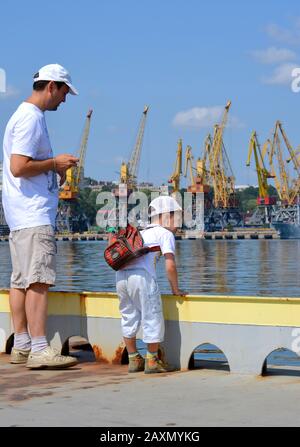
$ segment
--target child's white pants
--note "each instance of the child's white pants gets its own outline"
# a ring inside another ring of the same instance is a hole
[[[119,308],[121,313],[122,318],[121,323],[123,336],[127,338],[134,338],[141,325],[143,332],[143,343],[158,343],[164,340],[164,320],[162,310],[161,296],[157,282],[145,269],[136,269],[118,270],[116,276],[116,287],[120,302]]]

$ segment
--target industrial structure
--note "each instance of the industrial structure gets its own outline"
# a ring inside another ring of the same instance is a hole
[[[182,174],[182,139],[178,139],[176,158],[173,172],[168,181],[171,187],[172,191],[172,193],[176,193],[179,192],[180,188],[180,178]]]
[[[205,159],[198,158],[196,162],[196,166],[194,166],[194,158],[192,154],[192,148],[188,145],[186,149],[185,162],[184,172],[184,176],[187,177],[187,173],[189,169],[190,184],[187,188],[187,191],[194,193],[201,192],[206,194],[210,191],[210,187],[207,181],[207,173],[205,165]]]
[[[122,219],[122,225],[126,223],[123,220],[125,215],[126,217],[134,206],[134,204],[130,205],[127,200],[131,193],[137,190],[138,176],[142,148],[144,136],[147,117],[150,106],[146,105],[143,110],[141,119],[138,127],[137,138],[136,136],[135,144],[132,150],[128,162],[123,161],[121,165],[118,188],[113,189],[112,192],[116,199],[116,204],[117,214],[114,209],[112,210],[102,210],[106,217],[106,218],[102,220],[107,222],[107,226],[106,230],[110,231],[120,224],[119,219]],[[135,216],[140,220],[141,216]],[[101,208],[98,213],[102,212]],[[113,221],[115,225],[111,225]]]
[[[294,151],[291,145],[280,121],[276,121],[275,127],[269,151],[269,162],[272,174],[274,177],[275,184],[282,206],[292,206],[295,204],[300,191],[300,161],[297,155],[297,151]],[[292,167],[296,174],[296,177],[288,173],[288,163],[291,163]],[[281,139],[282,138],[286,149],[285,152],[282,146]]]
[[[269,195],[269,190],[268,179],[275,177],[266,169],[264,160],[270,140],[267,140],[262,149],[261,149],[256,132],[254,131],[251,136],[249,145],[248,156],[246,166],[250,166],[251,158],[252,154],[254,154],[255,164],[258,181],[259,193],[257,200],[257,207],[249,223],[255,225],[259,225],[270,224],[271,219],[271,215],[274,209],[274,205],[276,204],[277,198]]]
[[[84,175],[84,164],[90,128],[91,117],[93,111],[89,110],[87,114],[83,133],[78,156],[79,161],[76,167],[69,168],[66,172],[66,180],[59,193],[59,202],[58,211],[56,219],[56,230],[61,233],[64,232],[79,232],[87,230],[89,226],[89,223],[85,215],[79,212],[76,206],[79,196],[80,189],[82,188]]]
[[[182,139],[178,141],[177,153],[173,172],[168,181],[172,186],[172,192],[175,193],[180,190],[180,178],[182,174],[186,177],[189,170],[189,177],[190,183],[186,190],[194,194],[203,193],[205,229],[209,231],[222,230],[228,227],[237,227],[243,225],[243,219],[239,209],[235,194],[235,181],[228,155],[226,151],[223,139],[224,131],[226,127],[231,101],[228,101],[225,107],[221,121],[221,123],[214,126],[213,139],[210,134],[206,137],[202,154],[196,161],[196,166],[194,166],[194,159],[191,146],[187,146],[185,154],[185,163],[184,172],[182,172]]]
[[[214,199],[213,201],[215,208],[228,209],[232,204],[232,196],[234,193],[234,178],[227,153],[224,145],[223,136],[227,122],[229,110],[232,102],[229,100],[225,107],[221,123],[222,124],[215,124],[211,151],[209,155],[209,166],[210,176],[214,192]]]
[[[280,200],[280,202],[272,214],[272,224],[280,233],[283,238],[300,238],[300,202],[299,198],[300,192],[300,162],[298,154],[298,150],[294,150],[291,145],[280,121],[276,121],[275,127],[272,140],[270,144],[268,153],[271,172],[274,177],[275,186]]]
[[[205,145],[205,150],[203,158],[204,162],[203,166],[205,174],[207,173],[210,185],[213,191],[213,203],[211,207],[206,210],[205,217],[205,226],[208,231],[220,230],[242,226],[243,222],[242,214],[239,209],[235,191],[235,180],[229,158],[225,146],[223,138],[225,129],[227,124],[229,110],[231,106],[231,101],[228,101],[225,107],[221,121],[221,123],[214,126],[213,138],[207,137]],[[206,166],[206,158],[208,158],[208,166]]]
[[[183,173],[182,171],[182,142],[181,138],[178,142],[175,164],[173,172],[168,181],[172,186],[172,192],[177,193],[180,189],[180,178],[182,174],[186,177],[189,171],[189,179],[190,183],[186,190],[194,194],[202,193],[205,212],[204,218],[205,222],[205,227],[206,231],[222,230],[228,227],[235,227],[243,225],[243,219],[239,209],[235,194],[234,177],[227,152],[224,145],[223,136],[227,122],[231,101],[228,101],[225,107],[221,121],[221,123],[214,126],[213,139],[210,134],[206,138],[204,144],[204,148],[201,155],[197,160],[195,165],[191,146],[187,146],[185,154],[185,164]]]
[[[137,179],[143,141],[146,122],[149,106],[145,106],[143,111],[141,120],[139,126],[138,132],[135,145],[132,151],[130,158],[128,162],[122,162],[120,172],[120,179],[119,183],[121,188],[126,185],[128,195],[137,188]],[[117,191],[115,191],[115,192],[117,196]]]

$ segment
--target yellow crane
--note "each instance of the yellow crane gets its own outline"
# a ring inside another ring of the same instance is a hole
[[[264,146],[262,151],[259,143],[256,132],[254,131],[251,136],[249,145],[248,156],[246,164],[248,166],[250,166],[251,156],[253,152],[254,156],[258,180],[259,190],[259,196],[257,200],[258,205],[272,205],[276,203],[276,197],[270,197],[268,191],[268,178],[274,178],[274,176],[266,169],[264,161],[264,154],[266,153],[266,149],[269,142],[267,141]]]
[[[191,146],[187,146],[186,150],[185,159],[184,176],[187,177],[187,170],[189,169],[191,185],[187,189],[188,192],[194,192],[192,193],[201,192],[207,193],[209,190],[209,185],[205,184],[206,176],[207,175],[205,165],[205,159],[198,158],[196,165],[196,169],[193,164],[194,162],[194,158],[192,154],[192,150]],[[195,176],[193,171],[197,174]]]
[[[127,191],[129,192],[135,190],[137,186],[137,178],[142,145],[143,141],[144,134],[147,115],[150,106],[145,106],[143,112],[139,127],[138,133],[135,145],[128,163],[124,162],[122,163],[120,171],[120,184],[127,184]]]
[[[171,183],[173,188],[173,192],[178,192],[180,188],[180,177],[182,173],[182,141],[183,140],[179,139],[177,148],[176,159],[173,173],[172,174],[167,183]]]
[[[66,172],[66,180],[59,194],[59,199],[64,200],[72,201],[77,199],[79,194],[80,186],[82,181],[84,166],[85,157],[86,153],[90,127],[91,118],[93,111],[89,109],[86,119],[81,143],[79,153],[79,161],[76,167],[69,168]]]
[[[210,172],[207,166],[207,159],[209,159],[211,153],[212,143],[212,139],[210,134],[208,134],[204,142],[204,147],[202,153],[202,157],[197,159],[196,168],[197,172],[200,177],[202,177],[204,185],[205,184],[209,184],[210,180]]]
[[[234,178],[227,153],[223,141],[223,135],[227,123],[228,113],[231,105],[231,101],[228,101],[225,107],[222,119],[221,124],[215,125],[213,139],[209,157],[210,166],[209,170],[214,191],[214,206],[217,208],[227,208],[232,206],[232,197],[234,194]]]
[[[269,152],[269,163],[271,168],[271,172],[274,177],[276,188],[281,201],[282,201],[283,205],[292,205],[295,203],[296,199],[300,192],[300,160],[298,159],[297,152],[293,150],[291,145],[284,130],[281,122],[277,120],[273,134],[273,138],[270,145]],[[287,167],[285,161],[291,161],[296,172],[296,177],[292,179],[287,171]],[[289,155],[289,159],[285,160],[284,153],[281,142],[281,135]]]

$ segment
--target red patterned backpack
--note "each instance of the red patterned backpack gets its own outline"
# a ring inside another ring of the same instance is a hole
[[[160,246],[148,247],[143,246],[143,239],[138,229],[128,224],[126,228],[120,229],[117,233],[112,236],[109,246],[105,249],[104,253],[104,257],[108,265],[116,271],[128,264],[131,261],[150,252],[160,251]]]

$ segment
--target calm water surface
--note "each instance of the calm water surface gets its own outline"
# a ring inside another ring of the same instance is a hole
[[[187,240],[185,241],[176,241],[176,254],[181,288],[185,289],[191,294],[216,294],[278,296],[300,297],[300,240],[220,240],[216,241],[200,240]],[[115,291],[115,272],[108,267],[103,258],[103,252],[106,246],[106,241],[89,241],[67,242],[58,242],[58,261],[57,284],[54,290],[77,291]],[[8,242],[0,242],[0,288],[8,288],[11,270],[9,247]],[[158,278],[162,292],[166,293],[170,291],[164,272],[164,262],[162,258],[158,264]]]

